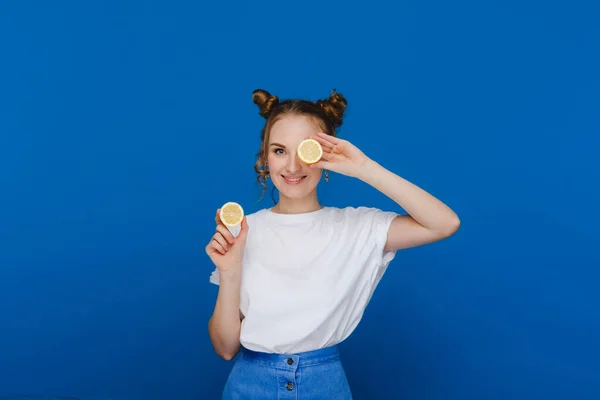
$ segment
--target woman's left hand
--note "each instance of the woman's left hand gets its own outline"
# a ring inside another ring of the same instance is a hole
[[[369,159],[364,153],[355,146],[346,140],[340,139],[324,133],[319,132],[316,136],[311,137],[319,142],[323,149],[323,155],[320,161],[310,166],[310,168],[322,168],[348,176],[353,177],[358,177],[362,167]]]

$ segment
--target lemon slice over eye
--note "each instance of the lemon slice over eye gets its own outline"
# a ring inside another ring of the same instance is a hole
[[[244,215],[244,211],[242,207],[238,203],[234,202],[227,202],[221,207],[220,212],[220,218],[224,225],[229,227],[233,227],[238,226],[242,222]]]
[[[322,158],[323,154],[323,150],[319,142],[313,139],[306,139],[300,143],[297,150],[297,154],[302,161],[307,164],[313,164],[317,162]]]

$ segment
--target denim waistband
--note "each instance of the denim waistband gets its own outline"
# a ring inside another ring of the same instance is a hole
[[[248,361],[258,363],[269,366],[288,369],[293,369],[335,361],[339,359],[339,347],[336,345],[325,348],[304,352],[289,354],[268,353],[253,351],[242,346],[240,351],[243,358]]]

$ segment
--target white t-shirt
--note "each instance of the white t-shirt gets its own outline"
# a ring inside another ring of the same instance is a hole
[[[395,252],[384,252],[388,229],[392,221],[398,214],[365,207],[348,207],[344,208],[326,207],[316,211],[300,214],[278,214],[266,209],[247,215],[249,229],[243,261],[240,300],[240,309],[245,317],[242,321],[240,339],[241,344],[248,349],[270,353],[295,353],[323,348],[340,343],[352,333],[361,319],[364,311]],[[219,284],[219,274],[215,268],[210,278],[211,283]]]

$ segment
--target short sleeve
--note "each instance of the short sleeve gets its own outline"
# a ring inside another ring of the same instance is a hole
[[[385,246],[387,242],[388,232],[392,222],[399,214],[395,212],[385,211],[375,208],[359,207],[358,209],[364,228],[368,233],[368,237],[371,242],[373,252],[372,257],[376,258],[376,262],[379,268],[385,269],[388,265],[395,257],[397,251],[386,251]]]
[[[392,222],[399,214],[393,212],[377,210],[373,221],[373,225],[375,244],[377,250],[382,256],[381,263],[386,266],[393,260],[396,254],[396,250],[390,251],[384,250],[387,240],[389,229]]]

